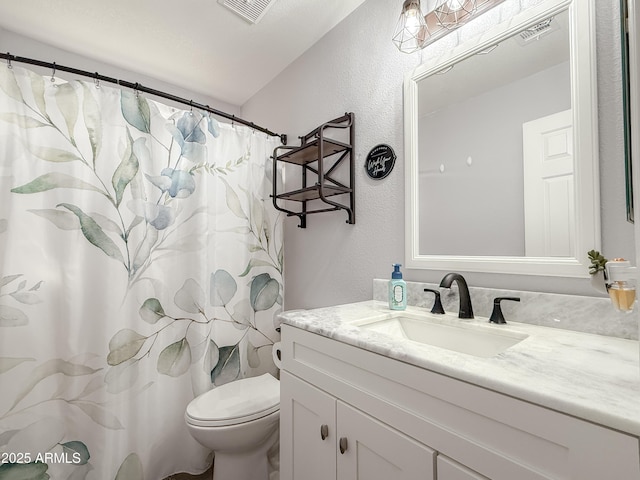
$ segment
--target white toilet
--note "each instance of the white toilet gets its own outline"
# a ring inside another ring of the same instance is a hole
[[[188,404],[185,414],[186,423],[191,435],[200,443],[215,452],[213,475],[214,480],[265,480],[269,479],[267,451],[278,441],[279,430],[280,387],[279,381],[267,373],[260,376],[237,380],[213,389],[197,397]]]

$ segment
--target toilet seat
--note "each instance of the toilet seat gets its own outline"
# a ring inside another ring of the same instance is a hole
[[[279,381],[267,373],[260,376],[237,380],[213,389],[197,397],[188,404],[185,415],[186,419],[189,424],[206,427],[229,426],[247,422],[264,417],[279,410],[280,394],[280,386]]]

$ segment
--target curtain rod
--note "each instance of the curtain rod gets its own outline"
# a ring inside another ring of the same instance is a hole
[[[114,78],[101,75],[97,72],[93,73],[74,68],[30,58],[15,56],[8,53],[0,53],[0,58],[5,59],[9,67],[12,62],[24,63],[52,69],[54,73],[58,70],[91,78],[98,81],[102,81],[133,89],[137,91],[149,94],[212,113],[216,115],[250,127],[255,130],[265,133],[270,136],[279,137],[283,145],[287,145],[287,135],[275,133],[265,128],[231,114],[217,110],[206,105],[204,105],[164,92],[146,87],[138,83],[134,83]]]

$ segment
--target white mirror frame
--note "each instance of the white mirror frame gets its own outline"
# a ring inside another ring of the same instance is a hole
[[[405,76],[404,89],[405,157],[407,161],[405,168],[405,268],[571,277],[589,277],[587,252],[592,249],[600,250],[600,214],[597,103],[595,14],[595,0],[547,0],[518,14],[509,20],[497,25],[470,41],[464,43],[438,58],[423,64]],[[418,81],[427,77],[490,47],[526,28],[566,9],[569,10],[571,65],[571,93],[574,127],[574,161],[579,168],[575,168],[575,200],[576,218],[575,245],[576,257],[537,257],[424,255],[419,253],[418,130]]]

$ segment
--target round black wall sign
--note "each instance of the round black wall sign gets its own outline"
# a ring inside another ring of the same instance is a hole
[[[389,145],[381,144],[376,146],[368,153],[365,164],[365,168],[369,177],[379,180],[387,177],[391,172],[395,164],[396,156],[392,148]]]

